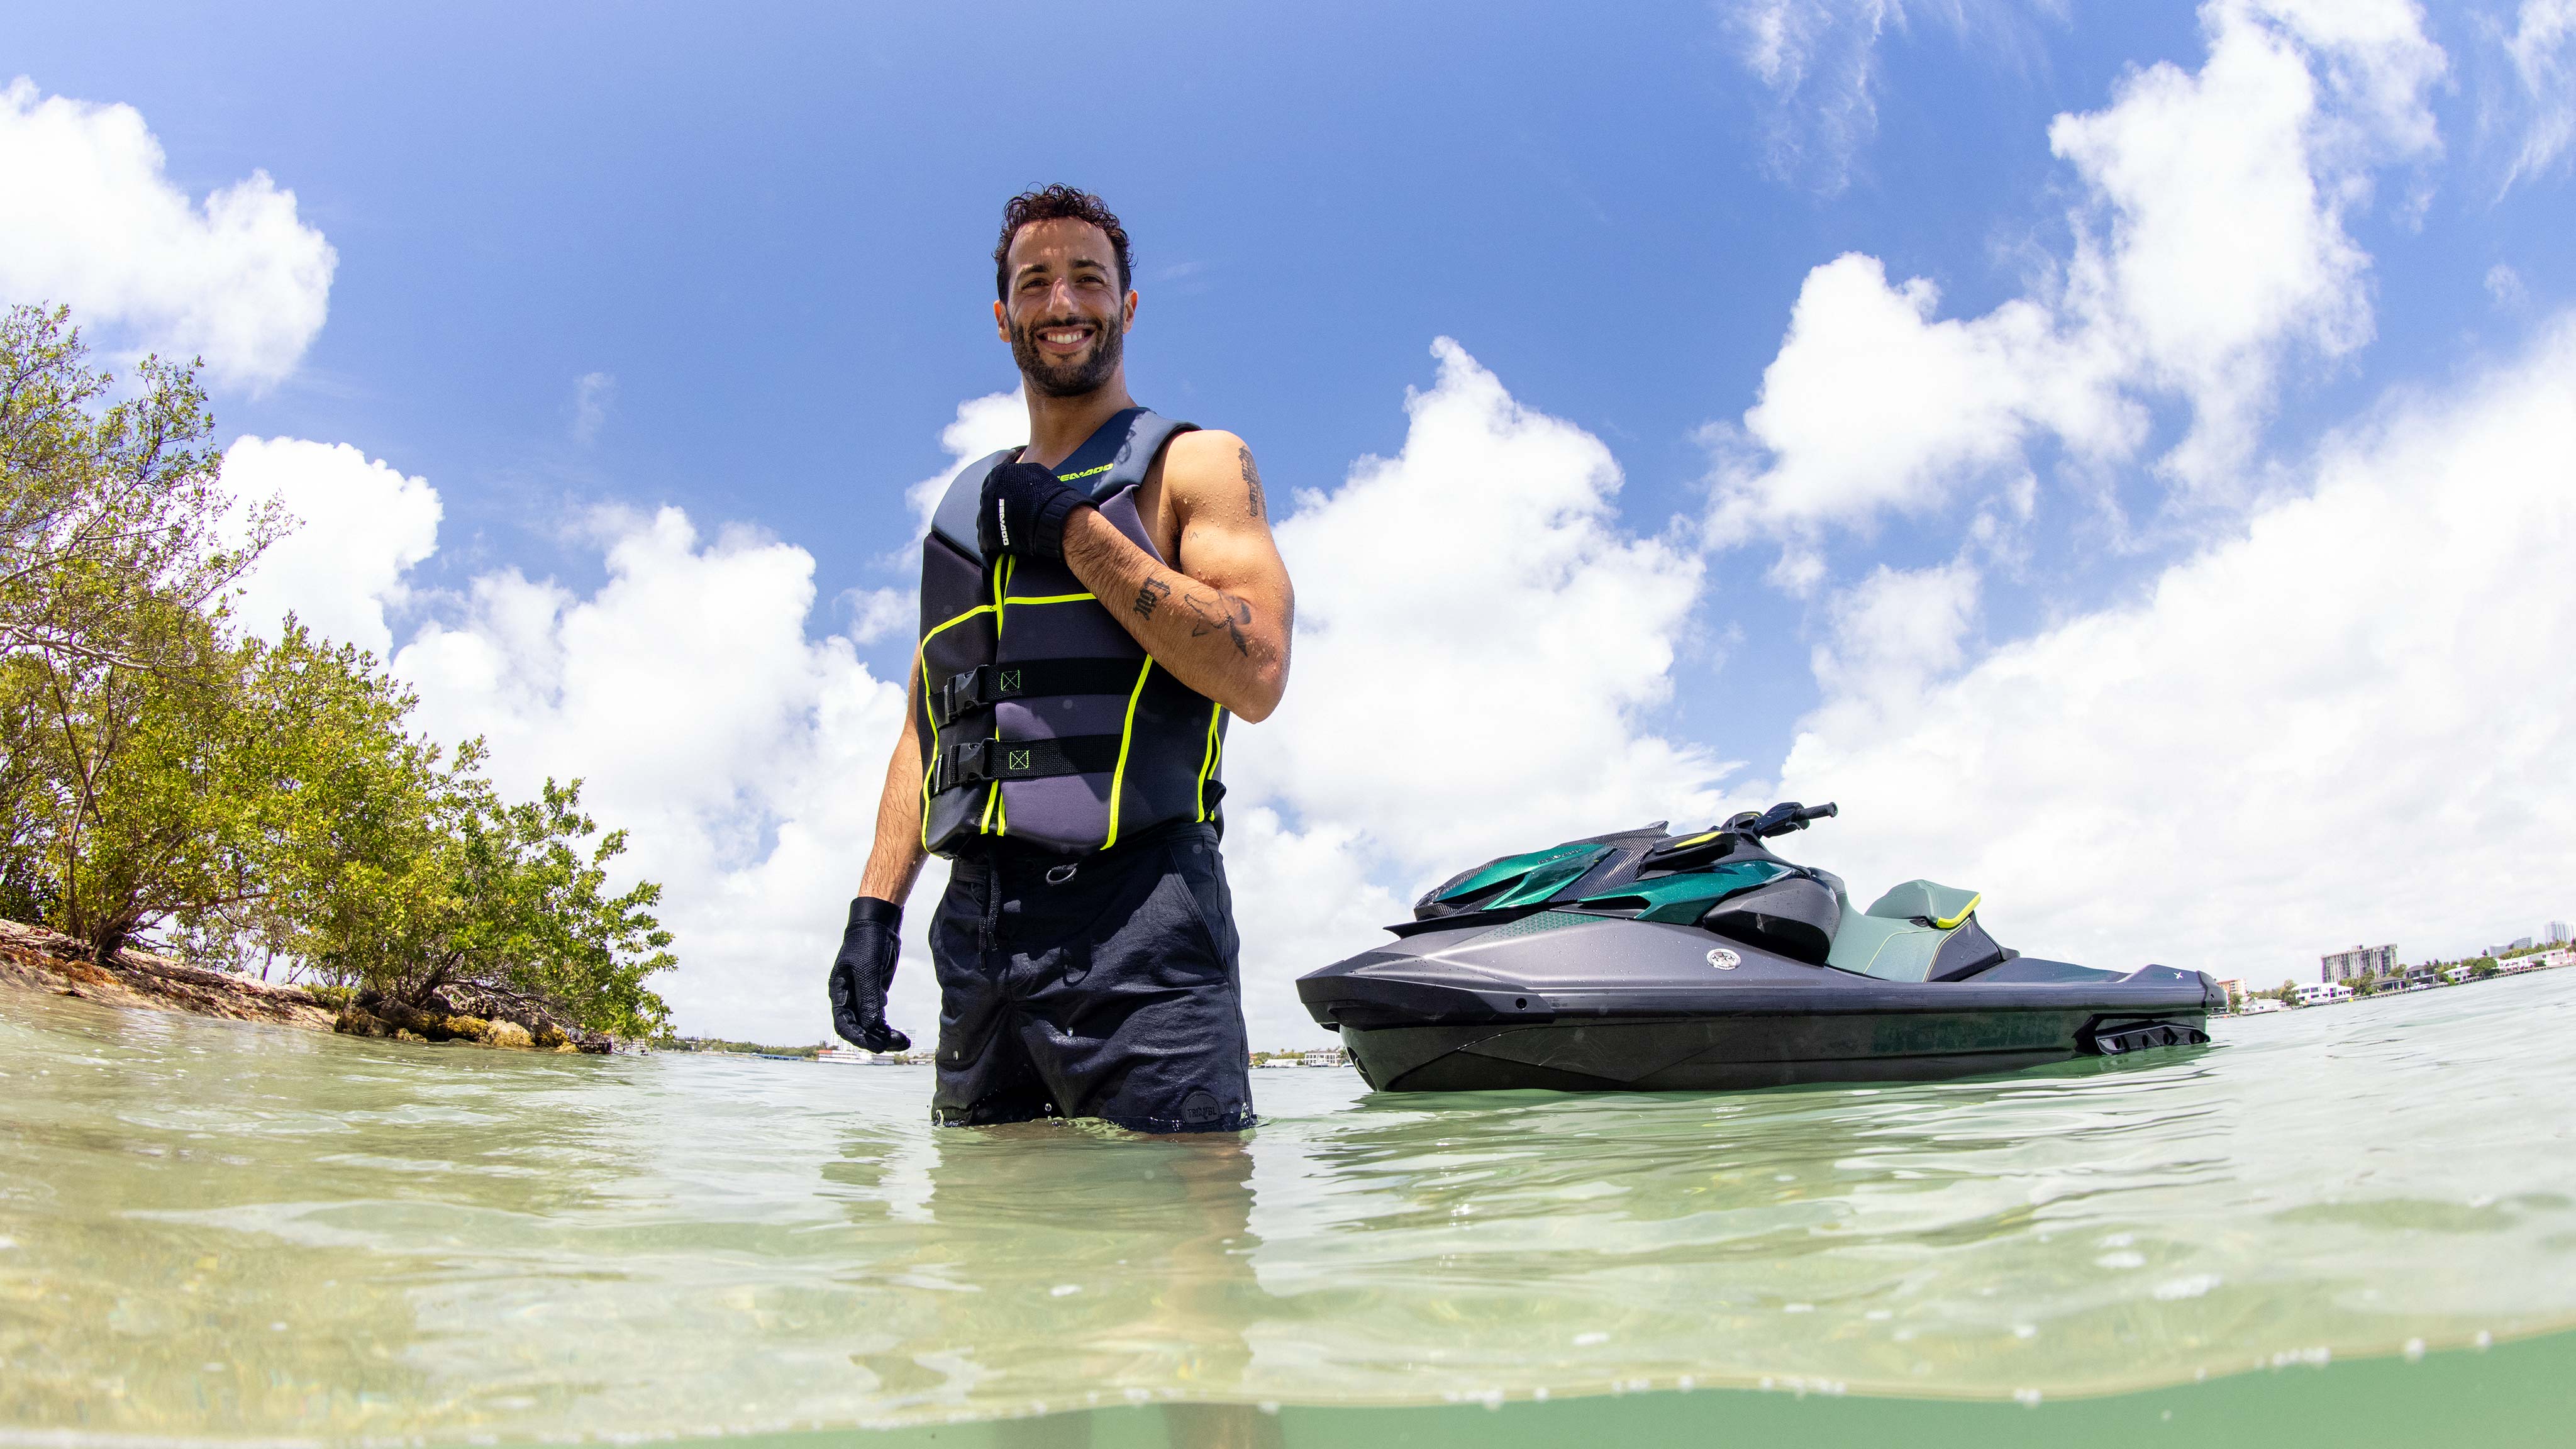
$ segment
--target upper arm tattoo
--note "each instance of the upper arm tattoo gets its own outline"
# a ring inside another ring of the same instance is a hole
[[[1257,467],[1248,446],[1238,445],[1238,459],[1241,476],[1246,487],[1250,515],[1257,518],[1263,516],[1265,508],[1265,496]]]

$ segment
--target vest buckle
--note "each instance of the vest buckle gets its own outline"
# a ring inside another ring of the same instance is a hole
[[[965,714],[1003,700],[1022,696],[1025,666],[1016,664],[1009,667],[987,664],[953,675],[934,692],[934,706],[939,724],[946,726]]]
[[[939,688],[937,702],[941,725],[953,723],[958,717],[983,703],[981,681],[986,667],[980,666],[976,669],[954,675]]]
[[[994,778],[991,766],[991,741],[976,740],[955,743],[947,747],[940,762],[939,779],[933,782],[933,793],[938,793],[959,784],[973,783]]]

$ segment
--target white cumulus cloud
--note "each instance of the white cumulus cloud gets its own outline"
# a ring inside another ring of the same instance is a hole
[[[245,436],[226,449],[222,476],[228,489],[247,504],[276,498],[297,523],[296,530],[272,546],[242,581],[233,615],[247,630],[274,640],[285,613],[293,609],[304,624],[334,641],[357,644],[385,660],[393,640],[385,611],[411,599],[406,573],[433,553],[443,505],[424,478],[408,477],[352,447],[287,438],[264,439]]]
[[[320,231],[299,219],[295,197],[260,170],[197,201],[166,178],[162,147],[135,109],[43,95],[23,76],[0,90],[0,302],[68,304],[77,320],[114,345],[203,358],[214,381],[257,388],[290,374],[323,324],[337,256]]]
[[[1297,588],[1297,628],[1290,686],[1279,711],[1261,725],[1232,727],[1227,760],[1230,867],[1244,920],[1255,1027],[1310,1034],[1293,1005],[1292,977],[1378,940],[1375,928],[1403,915],[1411,893],[1477,860],[1597,831],[1711,813],[1726,764],[1651,727],[1649,712],[1667,698],[1674,655],[1700,593],[1701,563],[1687,547],[1625,532],[1615,510],[1622,475],[1606,446],[1576,426],[1522,406],[1454,341],[1439,340],[1435,385],[1408,397],[1409,431],[1397,457],[1361,459],[1331,493],[1303,492],[1276,534]]]
[[[443,741],[481,734],[493,744],[492,773],[512,794],[531,795],[543,777],[585,780],[584,805],[633,835],[628,870],[666,885],[662,919],[675,933],[683,970],[658,984],[683,1029],[795,1043],[828,1035],[821,983],[866,854],[880,782],[904,712],[900,684],[873,678],[843,637],[808,639],[814,561],[804,550],[739,530],[706,540],[676,508],[649,515],[604,514],[607,582],[587,596],[507,570],[476,579],[463,617],[423,627],[393,663],[422,696],[419,723]],[[917,1025],[935,1021],[927,960],[918,947],[925,910],[915,910],[913,958],[898,979],[897,1013]]]
[[[950,461],[941,470],[909,486],[904,494],[915,519],[915,541],[927,534],[933,513],[958,470],[968,463],[1004,448],[1024,444],[1028,437],[1028,414],[1022,393],[1016,388],[966,400],[958,405],[953,421],[942,430],[940,442]]]
[[[1926,513],[1983,483],[2021,475],[2033,439],[2051,436],[2083,464],[2127,462],[2149,439],[2152,404],[2175,399],[2190,409],[2190,431],[2160,462],[2186,493],[2223,492],[2260,431],[2285,357],[2346,355],[2372,335],[2367,257],[2344,230],[2345,215],[2368,200],[2374,168],[2429,155],[2438,145],[2424,97],[2445,67],[2412,5],[2393,0],[2305,3],[2212,0],[2200,12],[2210,51],[2198,73],[2161,63],[2126,77],[2106,110],[2056,118],[2049,142],[2083,182],[2082,202],[2068,214],[2074,246],[2021,296],[1975,319],[1942,319],[1928,279],[1891,284],[1877,259],[1847,254],[1809,273],[1782,346],[1742,423],[1710,430],[1718,461],[1711,537],[1723,545],[1766,534],[1807,550],[1830,528],[1864,526],[1887,512]]]
[[[1608,449],[1581,428],[1522,406],[1454,341],[1440,339],[1436,385],[1408,397],[1409,433],[1398,457],[1361,459],[1331,494],[1303,493],[1276,533],[1296,584],[1298,616],[1290,693],[1270,722],[1241,730],[1228,764],[1238,787],[1286,802],[1306,821],[1351,827],[1406,871],[1455,870],[1464,855],[1556,829],[1579,834],[1607,815],[1655,813],[1713,781],[1719,769],[1699,753],[1637,726],[1640,712],[1664,701],[1678,639],[1697,600],[1702,566],[1686,548],[1623,532],[1614,507],[1622,476]]]
[[[2274,984],[2351,942],[2396,940],[2409,958],[2466,948],[2565,910],[2576,850],[2555,805],[2576,770],[2576,680],[2563,665],[2576,649],[2576,596],[2564,579],[2576,533],[2576,319],[2567,319],[2529,356],[2450,397],[2401,405],[2334,442],[2312,463],[2303,495],[2260,510],[2241,533],[2166,571],[2140,602],[2082,616],[1996,649],[1954,677],[1823,673],[1829,696],[1800,732],[1780,777],[1783,795],[1843,802],[1847,815],[1799,844],[1866,894],[1923,875],[1988,891],[1987,917],[2002,939],[2031,953],[2130,967],[2151,959]],[[1943,627],[1916,638],[1864,608],[1845,621],[1870,648],[1941,652]],[[1888,578],[1886,592],[1939,596],[1940,580]]]

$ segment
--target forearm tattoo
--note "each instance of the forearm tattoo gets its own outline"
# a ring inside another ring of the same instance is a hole
[[[1149,576],[1143,582],[1130,609],[1141,618],[1150,619],[1159,603],[1172,592],[1172,587],[1169,583],[1159,578]]]
[[[1191,637],[1201,637],[1221,629],[1225,631],[1241,656],[1249,656],[1249,638],[1244,627],[1252,621],[1252,608],[1238,596],[1219,593],[1212,598],[1185,592],[1181,597],[1184,604],[1195,616]]]

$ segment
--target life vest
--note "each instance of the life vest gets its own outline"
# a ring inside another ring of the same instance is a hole
[[[985,561],[977,544],[976,516],[986,475],[1021,452],[1010,448],[970,464],[951,482],[924,541],[915,733],[923,761],[922,845],[934,854],[955,855],[980,839],[1003,838],[1067,854],[1091,853],[1174,821],[1216,819],[1226,711],[1158,666],[1097,597],[1061,562],[1013,557]],[[1195,427],[1134,407],[1111,418],[1056,468],[1060,480],[1085,489],[1104,519],[1156,561],[1165,563],[1138,515],[1136,495],[1169,438]]]

